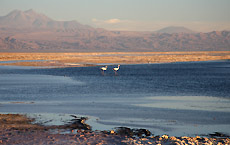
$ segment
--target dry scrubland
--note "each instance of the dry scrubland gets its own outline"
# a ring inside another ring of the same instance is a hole
[[[108,52],[86,53],[0,53],[0,61],[4,61],[27,60],[43,60],[38,62],[22,62],[4,63],[0,63],[0,65],[6,65],[29,66],[47,66],[64,67],[73,66],[71,67],[78,66],[88,66],[108,63],[115,64],[133,64],[156,63],[180,62],[191,61],[200,61],[219,60],[223,60],[230,59],[230,51],[209,51],[205,52]]]
[[[11,144],[25,145],[26,144],[30,145],[35,144],[64,144],[68,145],[73,144],[168,144],[166,145],[175,144],[221,144],[229,144],[230,142],[229,137],[218,138],[196,137],[173,137],[175,136],[170,137],[166,135],[158,136],[151,135],[149,136],[136,137],[129,134],[129,130],[116,130],[96,132],[94,131],[89,131],[82,129],[78,129],[78,131],[67,134],[61,133],[58,131],[61,129],[70,130],[74,130],[83,124],[81,120],[78,124],[76,122],[71,125],[59,126],[44,126],[37,124],[31,124],[35,119],[30,119],[23,115],[15,114],[0,114],[0,144],[6,145]]]

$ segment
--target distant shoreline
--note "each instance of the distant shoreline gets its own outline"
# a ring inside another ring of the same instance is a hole
[[[58,53],[22,53],[0,52],[0,65],[26,66],[49,67],[79,67],[88,66],[116,64],[145,64],[160,63],[183,62],[209,61],[218,60],[230,60],[230,51],[196,51],[192,52],[94,52]]]

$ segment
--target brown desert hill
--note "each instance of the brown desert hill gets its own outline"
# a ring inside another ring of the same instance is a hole
[[[175,33],[138,32],[114,31],[110,31],[99,28],[95,28],[81,24],[76,21],[56,21],[42,14],[40,14],[32,10],[23,11],[15,10],[6,15],[0,17],[0,51],[5,52],[77,52],[91,52],[104,51],[109,52],[113,51],[116,52],[121,51],[125,52],[136,51],[214,51],[212,50],[219,51],[230,50],[230,31],[215,31],[207,33],[184,33],[188,29],[183,28],[183,33],[179,33],[179,30]]]
[[[166,33],[170,34],[177,33],[195,33],[195,31],[189,29],[181,26],[172,26],[164,28],[163,28],[155,32],[162,33]]]

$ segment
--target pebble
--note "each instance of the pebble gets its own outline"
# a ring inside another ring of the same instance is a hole
[[[171,139],[169,140],[177,140],[177,138],[173,136],[169,138]]]
[[[113,130],[111,130],[110,133],[113,134],[116,132]]]
[[[167,139],[169,138],[168,135],[162,135],[162,138]]]

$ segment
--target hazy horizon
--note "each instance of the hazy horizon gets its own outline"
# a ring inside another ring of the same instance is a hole
[[[186,1],[182,0],[173,0],[175,1],[167,0],[163,1],[157,0],[124,0],[126,1],[119,0],[115,1],[109,0],[97,0],[93,1],[85,0],[68,0],[64,1],[62,0],[58,1],[52,0],[42,0],[38,1],[34,0],[0,0],[0,15],[3,16],[16,9],[24,11],[30,9],[43,14],[55,20],[66,21],[76,20],[80,23],[99,28],[104,28],[108,30],[139,31],[155,31],[170,26],[182,26],[195,31],[204,32],[209,32],[214,30],[218,31],[225,30],[230,30],[230,18],[228,15],[230,12],[229,8],[230,4],[230,0],[203,0],[199,1],[189,0]]]

